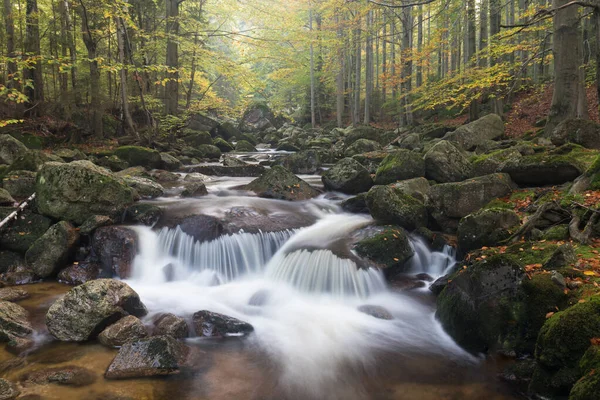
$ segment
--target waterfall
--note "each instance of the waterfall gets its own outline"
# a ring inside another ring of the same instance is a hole
[[[426,273],[434,278],[438,278],[448,273],[456,264],[456,251],[452,246],[445,245],[442,251],[432,251],[426,242],[421,237],[411,237],[410,244],[414,251],[414,255],[409,262],[410,264],[408,271],[412,273]]]

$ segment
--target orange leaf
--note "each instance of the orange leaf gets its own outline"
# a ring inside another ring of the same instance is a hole
[[[553,312],[548,312],[546,315],[546,319],[550,318],[551,317],[556,313]]]

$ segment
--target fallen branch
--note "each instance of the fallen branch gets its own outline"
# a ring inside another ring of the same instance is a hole
[[[0,230],[11,221],[11,220],[16,219],[20,212],[21,212],[28,206],[30,202],[34,200],[36,195],[34,192],[32,195],[21,203],[19,205],[15,211],[14,211],[5,218],[0,223]]]
[[[593,230],[595,224],[600,216],[600,213],[594,213],[588,221],[584,229],[580,231],[579,226],[581,222],[581,218],[577,215],[574,215],[569,225],[569,232],[572,239],[584,245],[588,243]]]
[[[551,202],[545,203],[539,207],[535,213],[512,235],[505,242],[513,243],[517,242],[520,237],[524,236],[530,232],[535,226],[537,222],[543,215],[545,213],[552,210],[559,211],[563,209],[559,204],[553,201]]]

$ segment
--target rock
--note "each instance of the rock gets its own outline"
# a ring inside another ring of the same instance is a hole
[[[340,205],[343,210],[350,213],[363,214],[368,214],[369,210],[366,201],[366,193],[361,193],[354,197],[349,198],[343,201]]]
[[[142,166],[149,169],[161,168],[162,159],[160,153],[154,149],[138,146],[123,146],[116,149],[114,153],[116,156],[125,161],[131,166]]]
[[[566,288],[566,283],[565,279],[563,275],[556,271],[552,271],[551,274],[551,280],[562,289]]]
[[[207,189],[204,183],[198,182],[190,182],[185,184],[185,187],[181,194],[181,197],[198,197],[207,195],[208,193]]]
[[[42,369],[25,375],[22,379],[28,383],[39,384],[44,384],[55,383],[60,385],[64,385],[76,387],[81,387],[90,385],[96,381],[96,377],[94,373],[88,369],[77,366],[61,366],[61,367]]]
[[[344,131],[345,135],[344,141],[346,145],[351,145],[357,141],[363,139],[373,141],[379,144],[388,144],[383,142],[381,132],[377,129],[373,128],[369,126],[359,126],[357,127],[349,127]]]
[[[510,148],[508,149],[498,150],[491,153],[479,156],[473,161],[473,165],[471,173],[472,177],[487,175],[501,171],[504,166],[509,162],[514,162],[522,158],[521,152],[514,148]]]
[[[166,313],[158,316],[158,317],[154,322],[154,326],[153,335],[156,336],[167,335],[177,339],[181,338],[185,338],[189,336],[189,331],[186,320],[182,318],[170,313]]]
[[[31,324],[28,320],[28,312],[22,307],[10,301],[0,301],[0,341],[5,342],[9,341],[14,337],[18,337],[23,338],[29,336],[34,332]]]
[[[235,149],[233,145],[222,138],[215,138],[212,144],[218,148],[223,153],[231,152]]]
[[[279,151],[295,152],[299,152],[300,150],[300,148],[293,144],[284,142],[280,142],[276,150]]]
[[[284,200],[307,200],[317,196],[319,192],[304,181],[293,174],[288,170],[280,166],[274,166],[249,184],[245,186],[246,190],[254,191],[260,197]]]
[[[39,214],[35,214],[27,209],[19,214],[18,218],[12,221],[10,225],[10,229],[4,229],[0,230],[0,248],[3,250],[10,250],[19,253],[24,254],[34,242],[44,234],[52,224],[51,220]],[[0,207],[0,220],[2,220],[16,209]]]
[[[536,345],[535,356],[537,364],[530,387],[532,392],[547,396],[567,396],[571,388],[580,377],[579,365],[580,361],[590,346],[590,339],[600,337],[600,296],[594,296],[581,303],[576,304],[562,312],[558,312],[546,320],[540,331]],[[554,285],[559,291],[561,289]]]
[[[46,315],[46,324],[50,333],[60,341],[74,341],[79,342],[92,339],[108,326],[127,315],[132,315],[138,317],[144,316],[147,312],[146,308],[140,300],[136,292],[123,282],[111,279],[97,279],[73,288],[61,298],[52,304]]]
[[[232,317],[204,310],[193,313],[193,323],[197,336],[214,337],[243,336],[250,334],[254,330],[253,326],[248,323]]]
[[[99,228],[95,231],[92,240],[92,248],[101,266],[102,271],[101,275],[105,277],[118,277],[125,280],[131,276],[133,262],[138,250],[138,238],[136,232],[129,228],[120,226],[108,226]]]
[[[197,157],[204,159],[216,160],[220,159],[220,158],[222,154],[218,147],[214,146],[210,144],[205,144],[197,147]]]
[[[150,172],[151,177],[160,183],[170,183],[179,181],[181,177],[177,174],[172,172],[161,170],[154,170]]]
[[[19,157],[10,165],[9,171],[19,171],[24,170],[36,172],[42,165],[48,162],[58,162],[62,163],[63,160],[56,156],[49,154],[43,152],[38,150],[30,150],[30,151]]]
[[[189,133],[182,139],[189,145],[195,147],[202,145],[212,144],[213,140],[209,132],[203,131],[186,131]]]
[[[512,232],[516,231],[521,221],[519,216],[513,210],[497,209],[488,209],[479,211],[462,218],[458,226],[458,246],[462,254],[465,254],[472,250],[480,248],[484,246],[497,246],[504,240],[509,238]]]
[[[95,164],[108,169],[114,172],[121,171],[130,167],[129,163],[121,159],[115,155],[105,156],[101,157],[95,161]]]
[[[372,140],[364,139],[358,139],[347,147],[344,152],[345,157],[351,157],[358,154],[366,153],[375,151],[381,149],[381,145],[377,142]]]
[[[317,221],[313,216],[298,214],[280,214],[267,211],[269,210],[246,207],[234,207],[225,212],[221,220],[225,234],[232,234],[242,232],[252,233],[267,232],[278,232],[297,229],[308,226]]]
[[[19,301],[25,299],[29,297],[29,293],[22,289],[6,287],[4,288],[0,288],[0,301],[7,301],[14,302]]]
[[[449,133],[444,136],[444,139],[454,142],[464,150],[470,150],[483,143],[488,140],[494,140],[499,138],[504,135],[504,124],[500,116],[496,114],[489,114],[477,120],[458,128],[453,132]]]
[[[101,265],[94,262],[88,261],[75,263],[60,271],[57,277],[58,281],[64,283],[71,285],[79,285],[98,278],[100,274]]]
[[[513,188],[513,184],[509,176],[505,174],[492,174],[486,176],[470,179],[463,182],[438,184],[431,187],[428,205],[434,218],[439,221],[445,218],[449,218],[460,219],[479,210],[493,199],[503,197],[511,193]]]
[[[553,144],[557,146],[561,146],[569,142],[577,144],[589,149],[600,149],[600,124],[590,120],[578,119],[567,119],[558,124],[552,133],[550,138]]]
[[[207,215],[193,215],[180,218],[173,218],[171,221],[167,220],[165,226],[173,229],[178,227],[182,231],[188,235],[192,236],[194,240],[200,242],[211,241],[221,236],[225,233],[224,227],[222,219]],[[158,228],[163,228],[162,221]]]
[[[306,150],[284,157],[278,163],[295,174],[302,174],[306,175],[315,174],[320,166],[320,158],[318,152],[314,150]]]
[[[184,182],[195,182],[204,183],[210,180],[210,177],[207,176],[200,173],[194,172],[187,174],[184,179]]]
[[[384,151],[377,151],[359,154],[358,154],[351,157],[360,163],[368,170],[370,174],[375,174],[379,166],[386,157],[390,154],[389,151],[382,150]]]
[[[433,180],[439,183],[455,182],[462,181],[470,176],[471,172],[471,165],[468,159],[454,145],[447,141],[441,141],[436,144],[424,154],[425,170],[425,178]]]
[[[238,137],[242,134],[234,124],[230,122],[225,122],[216,128],[216,130],[215,134],[221,138],[228,140],[232,138]]]
[[[394,318],[389,311],[384,308],[380,306],[374,305],[362,305],[358,307],[359,311],[366,314],[378,319],[388,320],[392,320]]]
[[[394,188],[397,191],[407,195],[411,196],[420,201],[424,203],[428,200],[430,189],[430,185],[426,178],[418,178],[410,179],[394,183],[390,186]]]
[[[386,276],[391,276],[399,272],[404,272],[403,268],[408,260],[414,255],[408,236],[405,230],[399,227],[388,226],[379,230],[356,243],[353,249],[359,256],[366,259],[372,264],[376,265],[384,270]]]
[[[425,163],[422,158],[418,153],[407,150],[399,150],[390,154],[382,161],[377,170],[374,182],[378,185],[385,185],[404,180],[421,177],[425,177]]]
[[[48,163],[43,166],[37,175],[36,188],[38,209],[43,214],[54,218],[58,218],[78,224],[82,223],[88,218],[95,215],[118,215],[129,205],[133,202],[133,191],[118,178],[104,169],[95,165],[88,161],[76,161],[68,164]]]
[[[333,167],[326,171],[322,178],[323,183],[326,189],[351,194],[356,194],[367,191],[372,187],[373,182],[369,173],[359,162],[351,158],[344,158],[333,166]]]
[[[146,168],[142,166],[134,166],[125,169],[114,174],[120,178],[137,177],[149,179],[151,176],[148,172]]]
[[[189,349],[187,346],[168,336],[156,336],[127,343],[122,346],[114,360],[110,364],[105,374],[105,378],[110,379],[119,379],[136,378],[177,374],[185,364]]]
[[[578,260],[574,247],[569,243],[559,246],[552,254],[548,260],[544,263],[543,268],[547,270],[555,270],[564,268],[576,264]]]
[[[160,168],[162,168],[168,171],[175,171],[181,168],[183,165],[180,160],[173,156],[167,153],[160,153],[161,162],[160,164]]]
[[[238,158],[230,156],[225,156],[223,159],[223,166],[228,167],[237,167],[246,166],[249,164],[244,161]]]
[[[142,224],[148,226],[154,226],[160,219],[163,213],[161,208],[152,204],[144,203],[137,203],[127,208],[125,212],[124,219],[125,223],[129,223]]]
[[[70,162],[80,160],[87,160],[87,156],[80,150],[76,149],[64,148],[54,150],[53,154],[59,157],[66,162]]]
[[[220,124],[216,119],[212,117],[200,112],[195,113],[190,115],[189,119],[187,123],[186,128],[194,131],[206,131],[210,132],[218,128]]]
[[[164,188],[159,184],[150,179],[139,177],[133,177],[129,176],[123,178],[124,181],[129,187],[134,189],[142,198],[146,199],[150,199],[162,196],[164,193]]]
[[[0,400],[11,400],[16,398],[20,395],[20,391],[16,388],[14,384],[6,379],[0,378]],[[1,135],[4,136],[6,135]],[[1,144],[0,147],[1,149]]]
[[[28,267],[22,266],[17,266],[19,267],[9,269],[9,270],[0,276],[0,280],[5,284],[9,286],[22,285],[33,283],[36,279],[35,275]]]
[[[239,167],[234,167],[214,166],[210,165],[208,166],[196,166],[191,168],[189,172],[196,172],[207,175],[212,176],[244,177],[257,177],[261,175],[266,171],[265,167],[258,165],[250,165]]]
[[[112,225],[114,222],[110,217],[101,215],[94,215],[85,220],[79,227],[79,232],[84,235],[88,235],[92,233],[97,229],[104,226]]]
[[[48,229],[40,238],[35,241],[25,254],[25,261],[34,273],[41,278],[45,278],[54,274],[65,265],[72,253],[79,240],[79,232],[69,223],[65,221],[61,221]]]
[[[12,251],[6,250],[0,250],[0,274],[14,268],[24,265],[24,259],[22,255],[18,253]]]
[[[141,320],[131,314],[122,318],[113,324],[105,328],[98,336],[98,340],[104,345],[110,347],[120,347],[129,342],[136,341],[148,336],[148,332]]]
[[[7,164],[9,165],[16,161],[18,158],[24,155],[30,151],[25,145],[15,138],[8,134],[0,134],[0,164]]]
[[[584,354],[579,363],[579,370],[583,377],[577,381],[570,392],[569,396],[569,400],[594,400],[600,398],[600,378],[597,373],[600,368],[600,347],[597,345],[591,345]]]
[[[245,140],[241,140],[236,143],[235,150],[237,152],[255,152],[258,150],[251,143]]]
[[[267,104],[262,102],[257,101],[249,105],[243,115],[238,129],[243,132],[258,132],[263,131],[274,126],[274,115]]]
[[[414,198],[399,191],[390,186],[375,186],[369,190],[366,199],[367,205],[372,216],[380,222],[398,225],[408,230],[413,230],[419,227],[427,225],[427,212],[425,206],[420,202]]]
[[[14,204],[15,200],[8,191],[2,188],[0,188],[0,206],[10,206]]]
[[[2,180],[2,185],[5,190],[9,192],[11,196],[19,199],[28,197],[35,192],[36,173],[31,171],[12,171],[7,173]]]

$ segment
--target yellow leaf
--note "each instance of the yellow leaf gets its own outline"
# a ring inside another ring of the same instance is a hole
[[[584,271],[584,275],[590,276],[594,276],[597,274],[593,271],[592,271],[586,270],[588,271]]]

